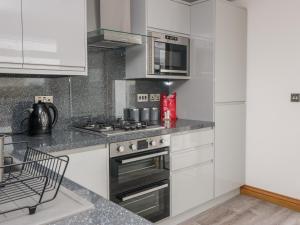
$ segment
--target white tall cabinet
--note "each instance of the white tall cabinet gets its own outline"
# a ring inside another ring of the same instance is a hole
[[[178,93],[178,114],[179,118],[206,120],[215,120],[215,197],[217,197],[234,190],[244,184],[245,180],[245,133],[246,99],[246,32],[247,26],[246,21],[247,15],[246,10],[237,6],[233,3],[223,0],[208,0],[191,5],[191,80],[176,85],[175,89]]]

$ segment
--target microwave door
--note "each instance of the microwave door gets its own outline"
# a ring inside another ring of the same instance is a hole
[[[188,73],[187,46],[168,43],[156,42],[155,45],[154,52],[155,50],[154,59],[154,68],[155,74],[170,75],[187,75]]]

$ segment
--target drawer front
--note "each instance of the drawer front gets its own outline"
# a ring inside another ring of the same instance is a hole
[[[198,165],[199,164],[212,160],[214,157],[214,148],[212,144],[208,145],[207,145],[191,149],[191,151],[183,152],[179,152],[175,154],[171,155],[171,169],[172,171],[181,169]]]
[[[213,129],[205,129],[197,131],[183,134],[175,135],[171,137],[171,152],[174,152],[191,148],[198,147],[198,146],[210,144],[214,142],[214,134]]]
[[[171,178],[171,193],[172,197],[171,204],[171,212],[172,216],[177,215],[202,204],[212,199],[213,199],[214,182],[213,179],[214,175],[213,170],[213,162],[201,165],[196,167],[178,171],[172,173]]]

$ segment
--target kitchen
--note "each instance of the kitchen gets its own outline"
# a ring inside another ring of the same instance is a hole
[[[0,134],[0,164],[0,225],[79,224],[183,224],[187,225],[202,224],[300,224],[300,194],[299,171],[298,110],[299,94],[296,60],[299,50],[296,40],[300,33],[297,25],[299,2],[292,0],[286,2],[265,0],[84,0],[0,0]]]

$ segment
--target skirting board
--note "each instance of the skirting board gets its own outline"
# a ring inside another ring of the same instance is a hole
[[[156,223],[156,225],[176,225],[188,220],[203,212],[208,210],[209,209],[221,204],[227,201],[240,194],[240,189],[236,189],[236,190],[230,192],[201,205],[198,207],[191,209],[186,212],[176,216],[167,218],[163,220]]]
[[[296,199],[286,196],[278,194],[261,189],[246,185],[245,185],[240,188],[241,195],[242,194],[247,195],[263,200],[279,205],[283,207],[287,208],[300,212],[300,200]]]

